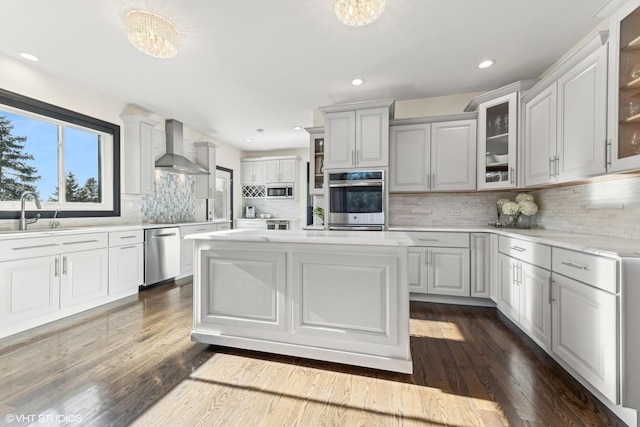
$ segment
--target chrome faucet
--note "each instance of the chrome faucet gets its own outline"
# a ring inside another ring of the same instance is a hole
[[[40,214],[37,214],[34,218],[30,219],[26,218],[25,208],[26,196],[31,195],[33,196],[35,202],[38,209],[43,209],[36,193],[31,191],[26,191],[22,193],[20,200],[21,206],[21,210],[19,226],[19,230],[27,230],[27,225],[33,223],[37,222],[40,217]]]
[[[60,226],[60,222],[56,219],[61,210],[59,207],[57,207],[55,212],[51,223],[51,228],[54,229],[55,229]]]

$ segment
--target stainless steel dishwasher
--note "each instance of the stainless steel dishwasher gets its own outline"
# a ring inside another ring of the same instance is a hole
[[[180,274],[180,236],[179,227],[165,227],[161,228],[153,228],[145,230],[145,286],[149,286],[160,282],[174,278]]]

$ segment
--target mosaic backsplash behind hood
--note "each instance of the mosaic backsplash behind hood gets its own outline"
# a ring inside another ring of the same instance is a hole
[[[154,193],[143,195],[141,201],[142,222],[181,222],[194,221],[196,216],[195,199],[195,190],[196,180],[194,176],[174,173],[160,170],[156,170],[155,174]]]

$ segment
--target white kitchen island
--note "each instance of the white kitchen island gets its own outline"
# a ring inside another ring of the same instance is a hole
[[[407,274],[407,247],[414,244],[404,232],[378,232],[238,230],[227,230],[186,236],[194,240],[194,326],[191,336],[193,341],[335,362],[407,373],[412,372],[409,338],[409,296]]]

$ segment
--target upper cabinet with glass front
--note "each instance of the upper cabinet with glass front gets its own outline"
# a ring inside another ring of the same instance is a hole
[[[608,152],[608,172],[616,172],[640,169],[640,1],[635,0],[626,3],[623,7],[612,16],[610,23],[610,46],[609,112],[608,143],[610,144]]]
[[[518,126],[519,117],[518,112],[518,102],[521,91],[527,90],[535,84],[537,80],[528,80],[515,83],[482,95],[473,99],[464,111],[478,111],[477,190],[511,188],[518,186],[517,180],[518,166],[517,162]]]
[[[324,127],[314,127],[312,128],[305,128],[310,135],[310,149],[309,172],[309,193],[312,195],[324,195],[324,157],[325,153],[324,146]]]

